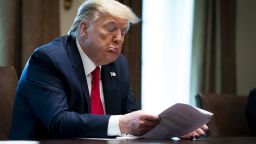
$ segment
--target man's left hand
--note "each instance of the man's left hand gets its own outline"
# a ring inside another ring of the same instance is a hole
[[[208,127],[205,123],[203,126],[187,134],[186,134],[180,138],[185,139],[192,139],[196,138],[196,139],[200,138],[200,137],[205,135],[205,133],[208,129]]]

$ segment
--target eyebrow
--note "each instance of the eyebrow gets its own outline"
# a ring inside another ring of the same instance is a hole
[[[105,26],[112,25],[116,25],[120,27],[122,30],[123,31],[127,32],[129,29],[129,25],[127,24],[122,27],[121,28],[119,24],[117,24],[119,23],[113,20],[109,20],[111,21],[107,21],[105,24]]]

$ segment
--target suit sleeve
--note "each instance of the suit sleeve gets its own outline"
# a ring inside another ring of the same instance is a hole
[[[52,137],[66,138],[83,137],[107,137],[107,130],[109,115],[100,116],[88,114],[80,114],[76,112],[69,110],[69,107],[66,92],[65,92],[63,80],[57,66],[54,64],[54,59],[49,57],[50,56],[39,49],[35,51],[25,69],[21,78],[20,82],[23,88],[26,92],[25,94],[36,116],[48,131]]]

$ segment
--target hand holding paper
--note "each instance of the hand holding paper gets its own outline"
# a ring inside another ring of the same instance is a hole
[[[153,129],[148,132],[142,136],[141,135],[142,138],[151,139],[169,139],[172,137],[180,137],[193,131],[196,130],[208,122],[213,115],[212,113],[186,104],[185,104],[178,103],[170,107],[161,113],[159,116],[161,120],[159,125],[158,125]]]
[[[205,123],[203,126],[187,134],[180,137],[182,139],[192,139],[197,138],[195,139],[201,138],[199,137],[205,135],[205,133],[208,129],[208,127]]]
[[[159,124],[160,120],[158,116],[153,115],[144,113],[144,112],[140,110],[141,111],[137,111],[126,114],[121,116],[119,124],[120,128],[122,134],[131,134],[137,136],[143,135],[145,133],[152,129],[157,125]]]

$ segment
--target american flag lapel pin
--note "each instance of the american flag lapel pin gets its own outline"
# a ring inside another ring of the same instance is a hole
[[[116,73],[114,72],[110,72],[110,76],[112,77],[116,77]]]

